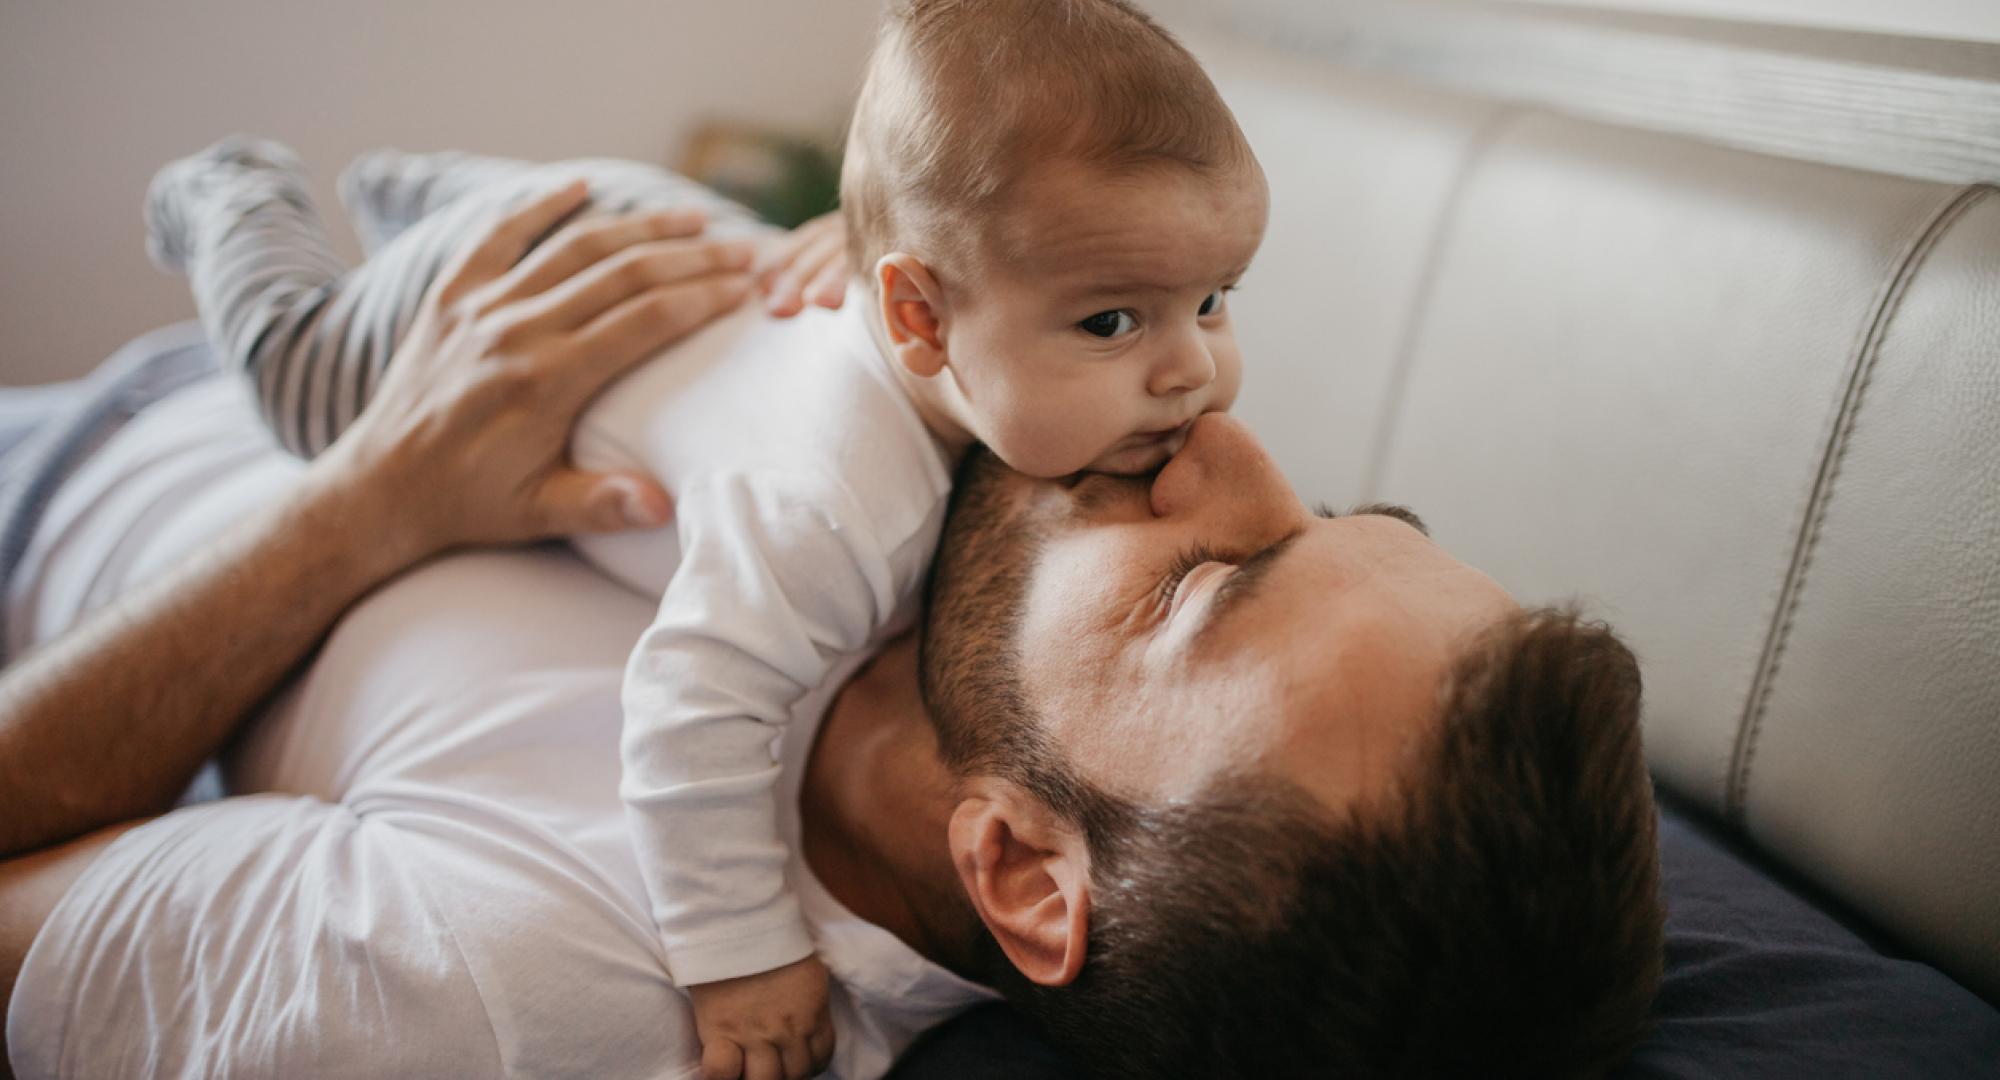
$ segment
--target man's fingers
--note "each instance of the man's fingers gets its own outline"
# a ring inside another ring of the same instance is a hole
[[[531,521],[539,534],[549,536],[661,527],[672,517],[672,499],[656,481],[638,473],[592,473],[563,468],[545,477],[535,495],[536,505]]]
[[[744,1076],[745,1068],[744,1051],[736,1044],[724,1039],[713,1039],[703,1042],[701,1064],[704,1080],[738,1080]]]
[[[571,361],[582,367],[577,405],[636,361],[740,304],[750,291],[748,277],[741,273],[720,273],[663,285],[632,296],[575,331]]]
[[[537,296],[588,267],[631,246],[645,242],[687,238],[701,234],[707,219],[698,209],[676,209],[644,214],[631,214],[571,224],[540,245],[509,272],[497,288],[490,305],[494,307],[524,297]]]
[[[580,328],[636,296],[656,288],[707,275],[722,273],[742,274],[749,267],[750,247],[746,241],[697,240],[681,239],[642,243],[628,248],[589,267],[536,299],[520,301],[524,331],[532,333]]]
[[[462,296],[471,289],[497,278],[515,264],[534,242],[565,217],[583,205],[588,195],[587,185],[580,179],[532,198],[501,216],[480,239],[461,252],[439,278],[439,296],[445,303]]]

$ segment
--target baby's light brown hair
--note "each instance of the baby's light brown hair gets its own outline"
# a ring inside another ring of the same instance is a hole
[[[1003,223],[1018,181],[1038,166],[1060,161],[1121,173],[1167,164],[1218,177],[1254,161],[1246,140],[1207,74],[1182,45],[1128,0],[890,0],[848,135],[840,188],[852,264],[875,288],[874,265],[886,252],[909,250],[943,275],[962,273],[979,257],[1012,257]]]

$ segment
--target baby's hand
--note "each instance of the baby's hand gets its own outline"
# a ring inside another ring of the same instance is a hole
[[[850,272],[843,216],[838,209],[802,224],[767,248],[751,270],[770,313],[784,318],[799,313],[807,303],[834,310],[842,306]]]
[[[828,1068],[836,1042],[828,1005],[828,972],[815,956],[766,972],[689,987],[701,1048],[704,1080],[806,1080]]]

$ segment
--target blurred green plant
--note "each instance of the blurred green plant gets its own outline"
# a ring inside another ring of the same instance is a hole
[[[759,131],[725,123],[704,125],[690,138],[680,171],[755,211],[765,220],[789,229],[838,206],[840,163],[824,142],[808,137]]]

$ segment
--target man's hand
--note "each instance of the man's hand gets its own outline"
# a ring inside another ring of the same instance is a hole
[[[168,807],[201,765],[356,599],[414,562],[448,547],[661,523],[669,513],[665,492],[644,475],[589,475],[568,465],[565,447],[573,421],[595,392],[639,359],[741,302],[749,293],[747,245],[696,240],[702,219],[686,213],[618,217],[571,224],[523,258],[534,242],[584,202],[585,188],[576,182],[505,215],[437,280],[375,397],[333,447],[308,466],[298,486],[179,567],[130,593],[11,667],[0,680],[0,855],[18,853]]]
[[[754,277],[770,314],[786,317],[799,313],[808,303],[832,310],[842,306],[851,270],[848,261],[844,220],[839,209],[802,224],[767,250],[758,260]]]
[[[828,1005],[828,972],[815,956],[768,972],[689,987],[701,1049],[704,1080],[806,1080],[829,1067],[836,1042]]]
[[[298,486],[170,572],[129,593],[0,674],[0,855],[14,855],[168,808],[196,771],[356,599],[410,563],[450,546],[660,523],[668,513],[665,493],[648,477],[588,475],[569,466],[565,447],[573,421],[592,395],[633,363],[741,302],[749,294],[747,246],[694,239],[702,220],[687,213],[612,218],[571,225],[522,258],[534,242],[584,202],[580,182],[536,200],[501,219],[437,280],[373,401],[328,452],[310,464]],[[0,885],[0,1015],[4,1015],[18,967],[49,911],[115,832],[109,829],[8,864]],[[4,1032],[0,1032],[0,1077],[6,1074]]]
[[[399,557],[409,562],[450,546],[659,525],[670,515],[666,492],[644,474],[588,474],[569,466],[566,448],[571,425],[592,396],[631,365],[743,301],[749,290],[750,243],[698,239],[704,221],[695,212],[675,211],[592,220],[563,228],[523,259],[533,242],[582,205],[587,189],[578,181],[534,200],[509,215],[439,277],[368,408],[316,466],[327,481],[368,494]]]

